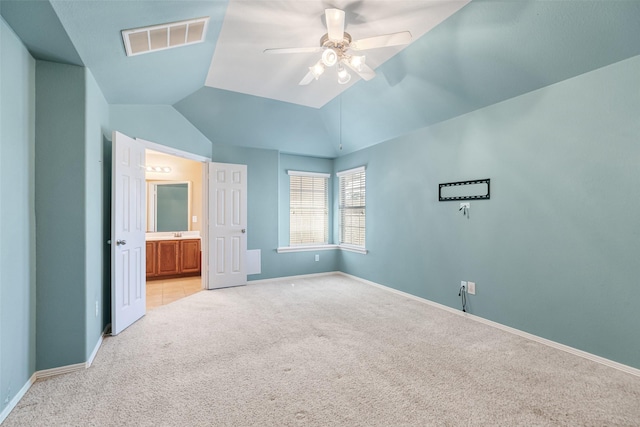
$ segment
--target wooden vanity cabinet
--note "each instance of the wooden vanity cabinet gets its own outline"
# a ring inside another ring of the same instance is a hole
[[[157,259],[156,246],[157,248],[156,242],[150,241],[146,241],[146,276],[148,277],[157,275]]]
[[[147,264],[146,275],[148,280],[173,277],[177,277],[199,275],[201,270],[200,259],[200,239],[184,239],[182,240],[167,240],[147,241],[146,246],[147,254],[146,259]]]
[[[201,240],[196,239],[192,240],[180,240],[180,248],[181,258],[180,267],[181,273],[199,273],[201,268],[200,241]]]
[[[165,241],[157,241],[157,276],[177,275],[180,274],[180,245],[178,240],[169,240]]]

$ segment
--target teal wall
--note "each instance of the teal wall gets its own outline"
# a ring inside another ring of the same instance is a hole
[[[109,135],[109,106],[90,71],[85,68],[85,89],[86,93],[85,108],[86,121],[85,126],[85,235],[86,257],[85,279],[86,287],[86,334],[85,361],[89,358],[99,340],[106,325],[102,320],[105,301],[103,294],[103,281],[105,277],[103,258],[109,248],[103,235],[103,213],[105,209],[103,195],[105,188],[103,177],[104,154],[103,147],[104,136]],[[96,303],[99,309],[96,314]]]
[[[36,182],[35,186],[37,274],[36,295],[37,313],[36,346],[37,350],[36,369],[40,370],[86,362],[99,341],[104,325],[102,314],[105,304],[103,290],[104,266],[103,261],[104,253],[108,248],[103,237],[103,213],[105,208],[103,197],[103,137],[108,133],[109,117],[108,105],[90,71],[86,68],[44,61],[36,61],[36,109],[35,160]]]
[[[0,20],[0,414],[20,389],[24,386],[35,371],[35,247],[34,178],[35,102],[35,62],[17,37],[1,17]]]
[[[86,162],[85,135],[85,68],[44,61],[36,61],[36,138],[35,165],[36,175],[35,198],[36,202],[37,304],[37,331],[36,338],[37,354],[36,369],[40,370],[84,362],[86,353],[86,296],[85,279],[86,229],[87,225],[85,211],[86,202],[85,179]]]
[[[260,149],[282,151],[292,153],[312,153],[316,156],[333,157],[337,154],[337,125],[339,117],[337,108],[312,108],[286,102],[209,87],[203,87],[175,104],[175,108],[215,144],[239,146],[249,146]],[[327,144],[327,140],[335,138],[336,144]]]
[[[468,297],[470,313],[552,340],[635,367],[640,369],[640,342],[637,338],[637,310],[634,302],[638,294],[640,240],[638,174],[640,159],[640,95],[639,91],[640,57],[635,57],[337,159],[336,171],[366,164],[367,170],[367,255],[342,252],[340,270],[459,309],[458,288],[461,280],[476,281],[476,295]],[[471,201],[470,218],[465,218],[458,210],[460,202],[438,202],[438,183],[491,177],[491,200]]]
[[[211,159],[211,141],[208,139],[178,112],[172,106],[164,105],[110,105],[110,120],[111,128],[134,138],[139,138],[206,157]]]
[[[279,244],[278,236],[279,210],[278,192],[279,188],[279,178],[281,174],[280,157],[278,151],[249,148],[240,148],[213,144],[213,161],[225,163],[246,164],[248,172],[248,216],[247,221],[248,249],[260,249],[262,269],[261,274],[249,276],[249,280],[254,280],[335,271],[337,266],[337,251],[320,251],[320,262],[314,262],[314,252],[303,252],[278,254],[276,250]],[[300,166],[306,165],[310,158],[301,157],[298,162]],[[287,159],[287,164],[296,164],[294,159]],[[285,213],[288,219],[288,207]]]

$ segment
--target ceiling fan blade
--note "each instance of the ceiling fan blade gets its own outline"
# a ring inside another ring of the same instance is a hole
[[[412,36],[409,31],[405,31],[401,32],[393,33],[363,39],[354,41],[350,43],[350,48],[354,50],[362,50],[385,47],[401,45],[407,44],[411,42]]]
[[[349,67],[353,71],[360,76],[363,80],[368,81],[375,77],[376,75],[375,71],[367,65],[363,63],[360,65],[359,70],[355,67],[348,61],[344,60],[343,63]]]
[[[323,48],[319,46],[317,47],[310,47],[288,48],[274,48],[264,49],[263,53],[270,54],[281,54],[304,53],[315,53],[322,52]]]
[[[326,9],[325,14],[329,40],[336,42],[342,42],[344,38],[345,12],[341,10],[337,9]]]
[[[299,83],[299,85],[307,85],[311,83],[315,78],[313,74],[310,72],[308,72],[305,76]]]

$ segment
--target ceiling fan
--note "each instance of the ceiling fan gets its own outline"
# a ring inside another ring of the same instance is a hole
[[[353,71],[365,80],[370,80],[376,75],[375,71],[365,63],[365,56],[351,53],[371,49],[408,44],[412,40],[411,32],[405,31],[376,36],[353,41],[349,33],[345,32],[345,11],[337,9],[325,9],[325,16],[327,33],[321,37],[319,47],[279,48],[265,49],[263,53],[272,54],[311,53],[322,53],[321,57],[313,66],[309,67],[309,71],[299,83],[299,85],[307,85],[321,76],[327,68],[336,65],[338,77],[338,83],[345,84],[350,81],[351,76],[345,66]]]

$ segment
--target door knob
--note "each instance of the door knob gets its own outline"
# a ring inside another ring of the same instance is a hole
[[[246,229],[242,229],[241,231],[242,233],[246,233]]]
[[[126,240],[117,240],[116,243],[116,245],[120,246],[121,245],[126,245]]]

